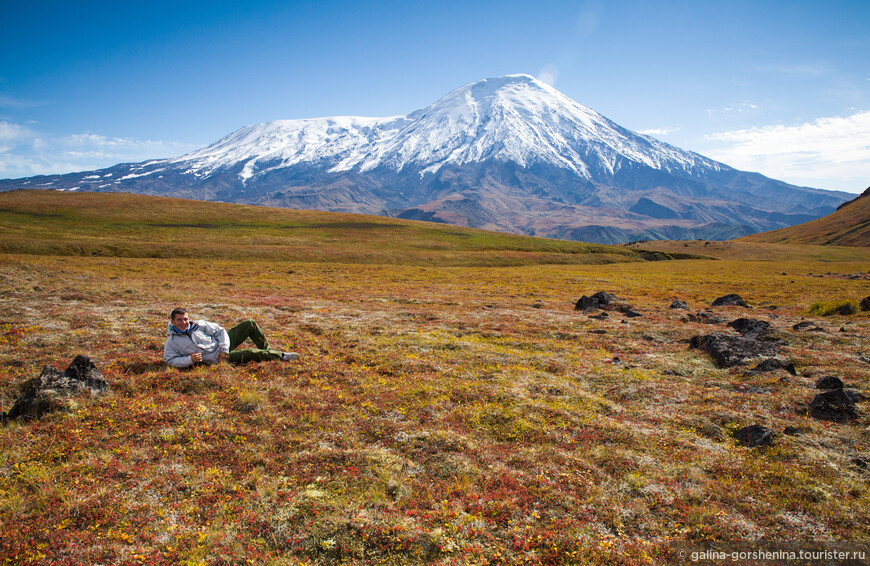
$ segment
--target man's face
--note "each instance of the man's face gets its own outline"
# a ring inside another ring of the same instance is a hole
[[[186,331],[190,324],[190,319],[187,313],[182,314],[178,314],[172,319],[172,323],[174,327],[181,331]]]

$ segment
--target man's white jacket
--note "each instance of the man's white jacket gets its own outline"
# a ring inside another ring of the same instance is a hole
[[[171,366],[181,368],[192,366],[191,354],[201,353],[203,362],[209,364],[218,363],[220,352],[228,352],[230,343],[228,334],[224,328],[218,324],[203,320],[191,321],[189,328],[184,332],[179,332],[170,322],[168,326],[168,337],[164,347],[164,361]]]

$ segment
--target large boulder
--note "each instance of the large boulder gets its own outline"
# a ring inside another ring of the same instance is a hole
[[[746,373],[753,375],[760,373],[775,371],[775,370],[780,369],[784,370],[792,375],[796,375],[796,368],[790,360],[778,357],[764,360]]]
[[[816,388],[822,390],[834,390],[838,389],[840,390],[844,389],[844,385],[843,381],[839,378],[835,376],[823,376],[816,381]]]
[[[575,310],[579,310],[586,311],[603,308],[609,305],[618,298],[617,296],[600,290],[591,296],[582,296],[575,305]]]
[[[838,421],[848,420],[857,418],[857,411],[855,403],[851,396],[841,389],[834,389],[816,395],[810,404],[810,412],[812,416],[818,419]]]
[[[706,324],[720,324],[724,322],[724,319],[716,315],[711,311],[700,311],[695,314],[688,314],[684,321],[689,322],[696,322]]]
[[[710,305],[714,307],[719,306],[737,306],[747,308],[750,306],[744,301],[740,295],[731,293],[718,298],[714,300]]]
[[[88,356],[78,355],[63,373],[52,367],[46,366],[38,377],[27,381],[22,387],[22,393],[8,412],[0,415],[0,422],[6,423],[8,420],[17,419],[33,420],[48,412],[67,407],[72,398],[84,393],[95,395],[108,391],[109,386]]]
[[[708,335],[699,335],[690,339],[690,348],[702,350],[707,353],[722,367],[732,367],[743,364],[747,360],[757,358],[771,358],[777,356],[777,349],[774,343],[747,337],[715,333]]]
[[[739,333],[744,336],[755,338],[759,338],[768,334],[771,329],[771,324],[768,322],[756,319],[746,318],[739,318],[728,323],[727,326],[734,328]]]

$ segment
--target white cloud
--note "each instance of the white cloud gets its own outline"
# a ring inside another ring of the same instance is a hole
[[[706,152],[712,157],[743,170],[757,171],[771,177],[794,183],[826,188],[857,191],[870,184],[870,111],[863,111],[850,116],[821,118],[813,122],[796,125],[775,125],[717,133],[706,136],[707,140],[719,144]]]
[[[595,32],[598,27],[602,17],[604,10],[602,3],[598,0],[590,0],[584,4],[578,17],[575,24],[578,35],[582,37],[588,36]]]
[[[559,70],[557,66],[552,64],[546,64],[539,72],[537,78],[543,82],[552,86],[555,85],[559,75]]]
[[[677,130],[679,128],[651,128],[653,129],[640,130],[638,133],[651,136],[664,136],[669,134]]]
[[[135,162],[180,155],[194,149],[193,145],[170,142],[110,137],[89,133],[61,136],[44,134],[22,125],[0,121],[0,178],[18,178],[39,175],[58,174],[102,168],[124,162]]]
[[[33,135],[33,134],[27,127],[11,123],[4,121],[0,121],[0,142],[8,143],[17,140],[25,139]]]

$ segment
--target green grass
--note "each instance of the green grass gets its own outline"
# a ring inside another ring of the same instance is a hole
[[[437,224],[367,216],[267,208],[125,194],[73,193],[28,190],[0,193],[0,252],[23,254],[156,258],[204,258],[217,256],[229,259],[286,260],[380,264],[501,265],[603,263],[643,260],[642,253],[622,247],[536,238]]]

